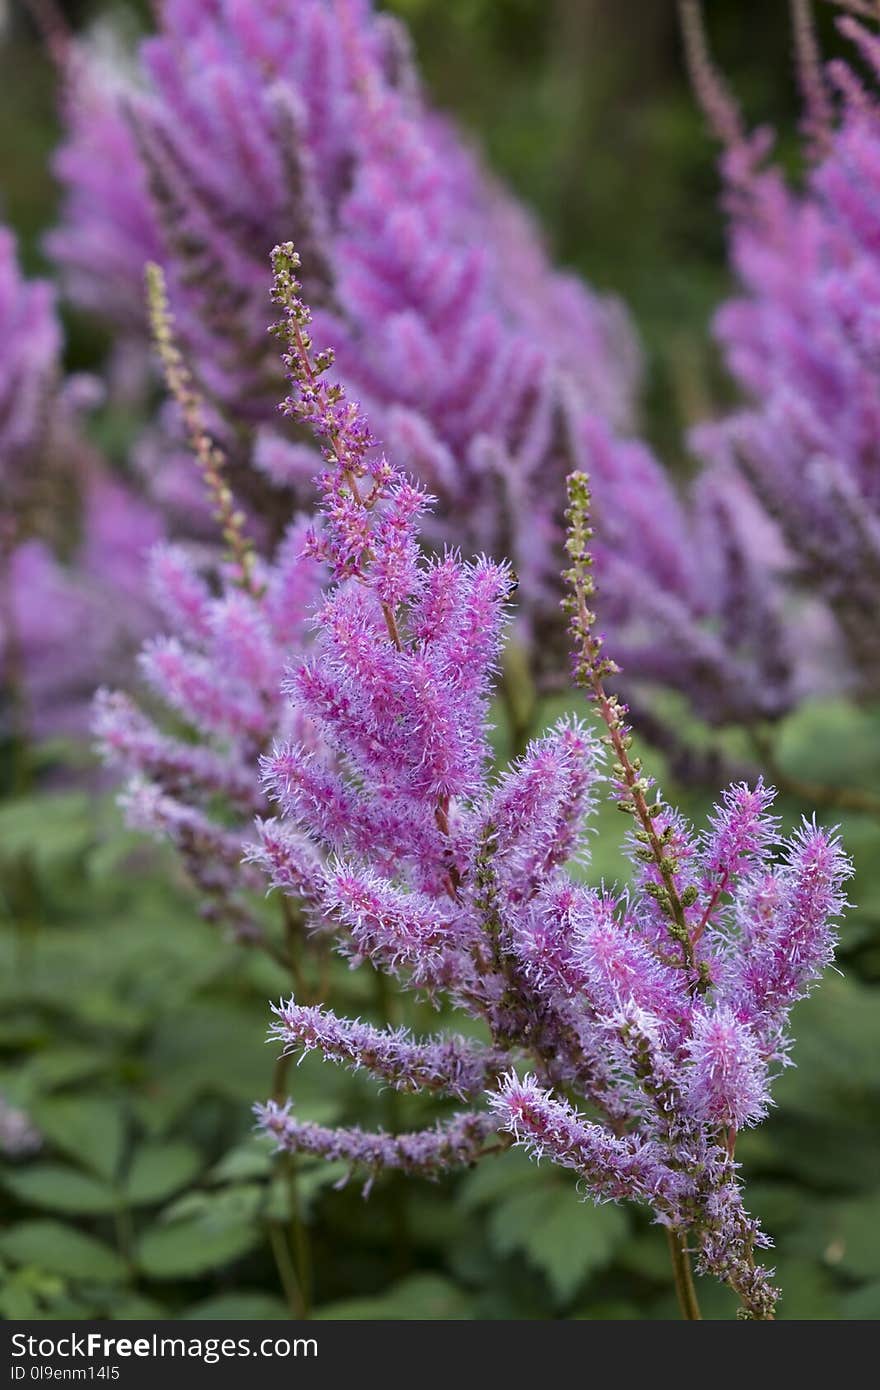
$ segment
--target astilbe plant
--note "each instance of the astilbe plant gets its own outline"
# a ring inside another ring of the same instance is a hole
[[[570,478],[568,587],[576,680],[599,714],[611,760],[608,771],[602,741],[579,719],[566,719],[537,739],[499,776],[490,775],[488,705],[500,656],[512,575],[502,563],[421,555],[417,525],[430,501],[375,446],[363,412],[331,377],[332,354],[312,349],[309,311],[300,298],[297,257],[289,243],[275,250],[275,293],[293,391],[284,408],[316,433],[322,444],[321,525],[308,546],[328,567],[330,582],[316,615],[314,646],[288,673],[287,692],[320,741],[279,743],[264,759],[265,780],[279,810],[254,855],[319,935],[332,934],[342,952],[480,1023],[487,1041],[374,1027],[294,996],[276,1006],[273,1033],[288,1054],[313,1050],[402,1091],[431,1093],[465,1106],[427,1130],[401,1134],[330,1128],[298,1120],[292,1102],[258,1105],[259,1123],[284,1151],[344,1160],[373,1178],[388,1168],[435,1177],[515,1142],[569,1170],[594,1200],[630,1200],[647,1206],[668,1232],[684,1313],[697,1316],[687,1257],[737,1290],[744,1317],[772,1318],[777,1292],[756,1256],[769,1242],[745,1206],[735,1153],[737,1133],[766,1114],[772,1073],[789,1059],[788,1013],[829,962],[849,865],[834,835],[810,822],[781,842],[768,787],[731,786],[701,833],[663,800],[633,752],[626,707],[605,686],[616,671],[594,630],[587,486],[582,474]],[[586,858],[585,825],[602,787],[633,820],[628,843],[634,879],[627,889],[587,886],[573,866]]]
[[[62,364],[62,337],[52,287],[43,280],[28,281],[21,273],[12,232],[0,227],[0,663],[2,694],[2,735],[22,747],[30,736],[82,730],[96,678],[109,674],[149,626],[150,614],[140,595],[140,559],[145,548],[160,534],[153,512],[111,471],[84,437],[79,416],[95,400],[96,384],[84,376],[65,377]]]
[[[277,396],[277,363],[264,346],[265,253],[285,228],[310,250],[310,295],[336,318],[348,341],[349,371],[373,373],[372,388],[390,402],[434,414],[426,388],[467,436],[482,433],[504,364],[516,361],[522,371],[545,356],[564,363],[598,407],[615,419],[629,418],[637,358],[621,308],[549,268],[531,224],[508,195],[488,179],[456,133],[423,100],[402,27],[361,0],[309,0],[292,7],[175,0],[162,8],[158,33],[140,46],[138,83],[70,48],[64,106],[69,134],[55,161],[65,198],[62,227],[48,241],[75,298],[130,332],[141,321],[140,274],[144,260],[161,258],[170,268],[172,301],[206,387],[240,419],[271,421]],[[530,287],[514,296],[512,279],[526,272]],[[369,362],[362,350],[367,329],[372,337]],[[537,340],[527,362],[522,338]]]
[[[824,637],[813,678],[871,696],[880,689],[880,507],[877,308],[880,301],[877,206],[880,189],[880,103],[877,96],[880,38],[850,17],[839,25],[868,67],[867,83],[846,63],[837,60],[823,72],[815,50],[805,0],[794,5],[806,106],[803,141],[804,179],[796,187],[779,166],[767,162],[773,138],[768,130],[748,131],[737,107],[710,64],[693,2],[686,7],[697,86],[724,151],[722,166],[730,228],[730,256],[741,288],[716,316],[716,331],[728,368],[746,394],[748,404],[731,417],[696,430],[693,444],[706,461],[708,476],[736,469],[774,524],[785,548],[776,551],[779,571],[793,593],[819,603],[832,620],[830,634],[814,625],[812,646]]]

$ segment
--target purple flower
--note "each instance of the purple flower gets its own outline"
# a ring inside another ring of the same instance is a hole
[[[687,1051],[691,1066],[685,1100],[689,1110],[698,1122],[734,1130],[757,1123],[766,1113],[768,1098],[767,1068],[753,1029],[739,1020],[730,1008],[721,1005],[708,1012],[694,1011]]]
[[[283,1043],[286,1052],[320,1051],[325,1059],[354,1069],[365,1068],[375,1076],[383,1076],[398,1090],[435,1092],[453,1095],[462,1100],[477,1096],[490,1085],[499,1066],[499,1058],[485,1047],[461,1037],[451,1036],[428,1040],[414,1040],[406,1028],[382,1029],[354,1020],[341,1019],[326,1008],[298,1004],[291,998],[287,1004],[281,1003],[273,1009],[278,1019],[269,1036]]]
[[[743,1208],[733,1155],[736,1131],[766,1113],[769,1065],[784,1054],[787,1012],[828,961],[848,864],[829,833],[810,826],[777,851],[778,829],[764,785],[730,787],[702,836],[666,803],[634,754],[626,707],[605,686],[617,672],[594,629],[587,486],[580,474],[569,479],[569,608],[576,654],[574,675],[604,722],[612,761],[607,775],[601,746],[580,723],[566,721],[532,744],[508,772],[489,778],[487,702],[500,650],[507,577],[493,565],[469,566],[452,554],[433,562],[414,543],[422,496],[400,517],[395,503],[406,480],[376,447],[361,409],[330,376],[333,358],[312,349],[310,316],[300,297],[297,256],[288,244],[275,250],[275,296],[293,391],[284,410],[310,426],[323,445],[321,528],[310,544],[332,577],[316,613],[314,646],[289,673],[287,692],[321,735],[315,746],[281,745],[264,761],[267,788],[281,815],[262,826],[263,848],[257,856],[318,932],[334,932],[339,950],[465,1013],[489,1032],[490,1047],[374,1027],[295,1000],[277,1008],[273,1035],[294,1051],[313,1049],[399,1089],[465,1095],[477,1108],[469,1120],[483,1141],[493,1126],[577,1175],[593,1198],[644,1202],[679,1241],[692,1241],[702,1267],[732,1285],[749,1317],[771,1317],[776,1292],[753,1253],[766,1239]],[[274,1105],[258,1110],[261,1123],[286,1150],[343,1158],[355,1165],[433,1170],[480,1156],[472,1142],[439,1161],[432,1134],[424,1164],[390,1137],[312,1127]],[[636,870],[630,891],[596,888],[572,878],[570,861],[586,858],[585,823],[602,780],[632,823],[627,845]],[[389,591],[387,559],[406,555],[401,584]],[[589,1119],[567,1097],[589,1106]]]
[[[404,1134],[370,1133],[357,1128],[329,1128],[310,1122],[297,1121],[290,1111],[290,1102],[283,1106],[270,1101],[255,1108],[260,1127],[276,1140],[279,1148],[310,1154],[346,1164],[351,1168],[366,1168],[371,1175],[384,1170],[400,1170],[412,1176],[436,1178],[455,1168],[471,1166],[480,1158],[498,1127],[488,1113],[465,1112],[433,1128]],[[365,1184],[364,1195],[368,1195],[373,1180],[372,1175]]]
[[[579,422],[591,409],[624,428],[632,416],[640,358],[621,306],[551,268],[530,219],[480,166],[456,131],[425,102],[401,26],[368,4],[310,0],[281,8],[260,0],[246,8],[203,0],[170,0],[158,17],[158,33],[140,45],[134,78],[96,54],[77,50],[69,61],[64,112],[67,135],[55,161],[63,192],[62,224],[47,243],[74,301],[103,314],[121,338],[143,338],[142,273],[147,260],[164,264],[182,342],[205,394],[220,407],[212,429],[242,473],[252,468],[303,497],[315,470],[301,440],[275,419],[279,364],[265,341],[268,251],[291,235],[306,258],[307,291],[325,339],[336,347],[340,377],[370,405],[371,417],[402,466],[439,499],[425,533],[438,550],[448,543],[512,561],[523,584],[519,623],[525,641],[558,622],[559,502]],[[143,447],[157,492],[176,505],[198,506],[153,440]],[[406,583],[407,553],[383,550],[389,594]],[[535,664],[552,667],[559,648],[543,640],[534,647]],[[338,520],[356,551],[358,518],[342,507]],[[396,499],[400,514],[416,500],[406,487]]]

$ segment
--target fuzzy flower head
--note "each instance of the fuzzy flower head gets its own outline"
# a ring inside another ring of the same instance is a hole
[[[288,690],[320,731],[325,742],[357,766],[368,802],[383,803],[393,815],[411,814],[414,834],[430,835],[447,814],[450,799],[477,791],[487,756],[487,697],[499,649],[501,628],[510,579],[506,569],[483,559],[466,566],[453,558],[431,563],[420,557],[416,527],[427,500],[378,450],[358,404],[349,401],[341,385],[326,378],[334,360],[329,352],[311,352],[310,312],[300,297],[299,257],[289,243],[274,251],[275,301],[283,312],[276,330],[287,344],[284,360],[294,390],[282,409],[310,428],[322,444],[326,466],[318,480],[322,496],[321,530],[309,542],[309,552],[326,563],[335,582],[316,616],[315,657],[290,673]],[[293,749],[281,757],[297,758]]]
[[[750,1029],[738,1020],[732,1010],[722,1005],[709,1012],[695,1011],[687,1049],[690,1066],[686,1089],[686,1102],[689,1110],[699,1122],[734,1130],[757,1123],[765,1116],[769,1099],[766,1061],[762,1059],[758,1039]]]

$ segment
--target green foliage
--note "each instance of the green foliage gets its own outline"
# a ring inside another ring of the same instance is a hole
[[[34,1163],[18,1171],[5,1172],[2,1179],[4,1186],[25,1205],[72,1215],[102,1215],[115,1212],[118,1202],[113,1187],[63,1164]]]
[[[168,1198],[197,1177],[202,1165],[201,1155],[194,1146],[178,1140],[161,1143],[147,1143],[135,1152],[124,1186],[124,1201],[130,1206],[152,1205]]]
[[[587,1277],[605,1268],[627,1235],[628,1221],[622,1209],[579,1201],[571,1181],[563,1174],[551,1168],[537,1168],[518,1151],[511,1151],[491,1164],[484,1165],[463,1181],[460,1199],[466,1211],[482,1210],[486,1212],[488,1240],[499,1256],[519,1255],[545,1278],[553,1305],[565,1309]]]
[[[261,1230],[255,1218],[257,1213],[243,1204],[237,1212],[230,1203],[225,1211],[220,1203],[209,1203],[200,1212],[161,1224],[146,1232],[136,1250],[136,1263],[148,1279],[165,1280],[195,1278],[214,1268],[231,1265],[261,1240]]]
[[[459,1320],[475,1316],[466,1295],[449,1280],[433,1274],[412,1275],[396,1284],[381,1296],[336,1301],[325,1306],[318,1313],[318,1318],[341,1320]]]
[[[106,1244],[79,1231],[70,1225],[50,1220],[18,1222],[0,1235],[0,1253],[18,1265],[33,1266],[46,1273],[76,1280],[116,1283],[125,1277],[124,1261]]]

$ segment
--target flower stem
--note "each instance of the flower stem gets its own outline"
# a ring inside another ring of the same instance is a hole
[[[280,1165],[286,1188],[289,1224],[286,1233],[281,1223],[270,1223],[270,1239],[284,1290],[295,1316],[307,1320],[311,1315],[311,1293],[312,1271],[311,1248],[308,1230],[304,1221],[297,1182],[295,1157],[286,1151],[280,1158]],[[273,1098],[281,1103],[285,1097],[287,1073],[292,1059],[290,1052],[281,1056],[276,1063],[273,1081]]]
[[[525,649],[518,643],[510,642],[505,650],[503,670],[500,692],[507,718],[511,758],[520,758],[525,752],[534,728],[537,709],[536,693]]]
[[[282,1224],[273,1220],[268,1227],[270,1243],[284,1293],[293,1318],[299,1320],[306,1316],[300,1287],[289,1251]]]
[[[667,1227],[666,1232],[670,1253],[676,1292],[683,1320],[702,1320],[692,1273],[690,1257],[685,1246],[682,1234],[677,1230]]]

